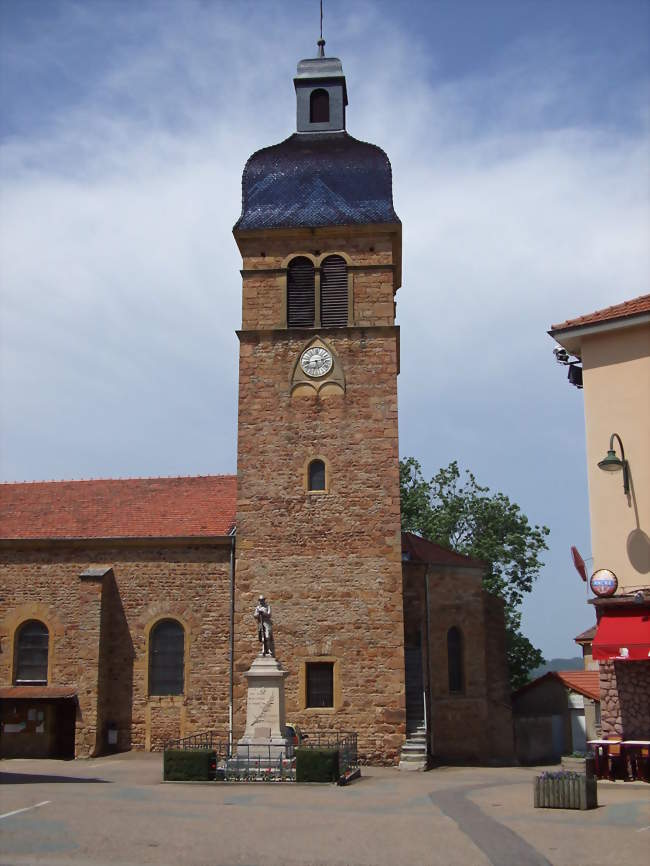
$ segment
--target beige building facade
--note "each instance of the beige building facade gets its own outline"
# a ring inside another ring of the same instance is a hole
[[[594,573],[606,571],[614,574],[618,585],[612,595],[592,598],[598,621],[592,644],[592,659],[600,663],[602,734],[649,740],[650,734],[650,294],[553,326],[549,333],[570,356],[564,360],[582,365],[593,568]]]

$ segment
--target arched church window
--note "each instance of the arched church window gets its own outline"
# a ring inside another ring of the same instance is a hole
[[[310,95],[310,123],[318,123],[329,122],[330,118],[329,103],[329,94],[325,89],[319,88],[312,91]]]
[[[185,636],[183,626],[174,619],[164,619],[155,624],[150,633],[149,642],[149,695],[181,695],[184,690],[184,652]]]
[[[448,671],[449,691],[457,693],[462,692],[464,688],[463,653],[463,643],[462,634],[459,628],[454,626],[449,629],[447,636]]]
[[[348,323],[348,278],[346,261],[340,256],[332,255],[324,259],[321,266],[321,326],[326,327],[345,327]]]
[[[289,263],[287,270],[287,323],[289,327],[313,327],[315,318],[315,273],[314,266],[311,260],[303,256],[298,256]]]
[[[40,685],[47,684],[49,641],[49,633],[47,628],[42,622],[35,620],[29,620],[21,626],[16,637],[15,662],[15,669],[14,683],[19,684],[29,684]]]
[[[326,469],[324,461],[319,459],[315,459],[310,462],[308,469],[308,491],[325,491],[326,487]]]

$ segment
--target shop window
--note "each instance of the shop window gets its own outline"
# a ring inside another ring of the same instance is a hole
[[[306,667],[306,707],[311,708],[330,708],[334,706],[334,662],[307,662]]]
[[[287,321],[288,327],[313,327],[315,320],[315,269],[312,261],[304,256],[296,256],[289,264],[287,270]]]
[[[308,489],[310,492],[317,491],[326,491],[326,469],[324,461],[319,459],[311,461],[308,468]]]
[[[21,626],[16,637],[15,662],[15,675],[14,680],[16,684],[33,685],[47,685],[48,668],[49,634],[47,627],[41,622],[36,620],[31,620]]]
[[[319,88],[312,91],[310,95],[310,123],[327,123],[330,119],[329,96],[328,92],[324,88]]]
[[[448,671],[449,691],[452,693],[461,693],[464,689],[463,662],[463,644],[461,631],[455,626],[450,628],[447,635]]]
[[[149,694],[158,696],[167,695],[181,695],[184,690],[184,651],[185,637],[184,630],[180,623],[171,619],[165,619],[158,622],[151,630],[149,640]]]

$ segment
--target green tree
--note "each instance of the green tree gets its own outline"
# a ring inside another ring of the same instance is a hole
[[[486,561],[486,571],[483,583],[486,590],[501,597],[505,601],[506,645],[512,689],[517,688],[529,679],[529,672],[544,662],[542,655],[521,632],[520,624],[521,618],[520,607],[526,593],[530,592],[543,564],[539,554],[547,548],[548,527],[531,525],[518,506],[502,493],[491,493],[489,488],[479,485],[471,471],[466,471],[462,477],[456,460],[443,468],[429,481],[424,479],[420,464],[413,457],[400,461],[401,510],[403,530],[413,532],[456,551]]]

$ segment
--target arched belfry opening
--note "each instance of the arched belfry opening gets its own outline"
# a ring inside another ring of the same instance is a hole
[[[310,96],[310,123],[328,123],[330,119],[329,94],[326,89],[320,88],[313,90]]]

